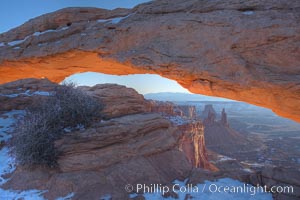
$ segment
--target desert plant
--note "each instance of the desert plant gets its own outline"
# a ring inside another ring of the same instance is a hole
[[[69,130],[73,130],[80,126],[88,127],[96,119],[101,119],[100,112],[102,108],[101,103],[77,88],[75,88],[74,84],[64,84],[56,87],[52,95],[48,97],[41,97],[37,103],[27,109],[24,118],[20,119],[15,130],[15,133],[11,143],[18,162],[23,165],[31,166],[36,165],[44,165],[52,167],[56,165],[56,161],[58,153],[55,148],[54,141],[58,139],[65,133],[66,128]]]

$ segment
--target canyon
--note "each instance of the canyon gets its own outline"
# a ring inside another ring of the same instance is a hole
[[[101,111],[104,117],[101,121],[96,121],[88,128],[67,133],[61,138],[55,142],[55,147],[59,152],[57,168],[34,167],[29,168],[16,164],[16,170],[10,174],[6,174],[7,182],[0,186],[4,189],[25,191],[35,189],[44,191],[43,196],[48,199],[54,199],[74,193],[73,199],[96,199],[107,194],[111,195],[113,199],[128,199],[128,193],[124,190],[124,186],[129,183],[133,185],[139,183],[150,184],[154,183],[169,184],[175,179],[184,179],[191,173],[192,168],[202,168],[207,170],[218,171],[216,167],[208,161],[204,137],[204,128],[202,122],[194,116],[195,111],[193,107],[172,105],[168,103],[149,101],[145,99],[133,89],[114,84],[104,84],[91,87],[77,87],[101,102],[105,105]],[[0,85],[0,97],[2,103],[0,109],[1,117],[5,117],[7,112],[15,110],[25,109],[41,99],[52,95],[52,90],[58,85],[45,79],[26,79]],[[3,142],[1,149],[10,145]],[[1,142],[4,135],[0,134]],[[173,112],[164,112],[169,109]]]
[[[124,185],[129,183],[133,185],[142,183],[147,184],[158,183],[171,186],[174,180],[188,180],[188,183],[196,184],[211,180],[211,181],[229,177],[253,185],[261,184],[270,187],[274,185],[292,185],[295,191],[293,194],[273,194],[273,199],[297,199],[299,187],[298,170],[294,168],[276,167],[267,164],[263,165],[256,165],[250,162],[244,162],[243,158],[252,157],[251,148],[256,148],[261,145],[257,140],[249,141],[246,136],[233,129],[225,109],[221,109],[221,112],[215,112],[213,105],[205,105],[202,111],[197,105],[182,104],[144,99],[142,95],[137,93],[134,89],[115,84],[99,84],[91,87],[79,85],[79,89],[103,103],[102,113],[103,119],[93,122],[91,127],[64,133],[66,134],[55,142],[55,148],[58,149],[59,154],[56,168],[35,167],[29,168],[16,164],[11,164],[14,170],[9,173],[0,176],[4,181],[0,186],[0,192],[3,196],[3,191],[30,191],[34,189],[41,192],[43,197],[51,200],[72,195],[72,199],[98,199],[109,194],[109,198],[116,199],[144,199],[140,193],[134,198],[124,190]],[[0,85],[0,99],[2,103],[0,107],[0,118],[18,118],[18,114],[8,114],[20,110],[24,110],[42,99],[51,96],[57,84],[45,79],[24,79]],[[9,147],[9,141],[3,140],[7,135],[2,133],[0,125],[0,152]],[[164,197],[180,195],[171,192]],[[14,132],[10,131],[11,136],[14,137]]]
[[[75,73],[90,71],[119,75],[148,73],[157,74],[175,80],[181,85],[194,93],[229,98],[250,103],[272,109],[277,114],[300,122],[300,45],[299,26],[300,10],[300,2],[292,0],[243,0],[215,1],[205,0],[158,0],[139,5],[132,9],[122,9],[108,10],[93,8],[67,8],[32,19],[20,26],[0,35],[0,82],[4,83],[23,78],[40,78],[45,77],[55,82],[60,82],[66,77]]]

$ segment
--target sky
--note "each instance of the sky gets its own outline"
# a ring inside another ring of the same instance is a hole
[[[0,0],[0,33],[8,31],[10,29],[20,25],[32,18],[39,16],[43,14],[51,12],[67,7],[96,7],[108,9],[114,9],[119,7],[126,8],[130,8],[141,3],[147,2],[150,0]]]
[[[144,74],[126,75],[120,76],[103,74],[99,73],[89,72],[79,74],[75,74],[65,79],[66,82],[72,81],[77,85],[85,85],[92,86],[97,84],[106,83],[116,83],[130,87],[135,89],[138,93],[142,94],[162,92],[172,92],[189,93],[189,91],[179,85],[176,81],[165,78],[158,75],[152,74]],[[89,77],[93,77],[92,79]]]
[[[150,0],[25,0],[0,0],[0,33],[5,32],[24,23],[28,20],[46,13],[52,12],[67,7],[96,7],[108,9],[114,9],[119,7],[126,8],[131,8],[141,3],[148,2]],[[76,74],[66,79],[66,80],[75,82],[79,85],[89,85],[89,86],[101,83],[115,83],[134,88],[141,94],[163,92],[174,92],[189,93],[189,91],[180,86],[176,81],[164,78],[158,75],[139,75],[117,76],[88,72],[90,73]]]

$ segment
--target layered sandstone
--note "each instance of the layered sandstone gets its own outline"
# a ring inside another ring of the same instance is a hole
[[[197,117],[196,114],[196,108],[195,106],[185,105],[177,105],[171,102],[167,102],[151,100],[148,100],[148,101],[150,105],[150,112],[156,112],[161,113],[172,116],[177,116],[184,117],[189,119],[193,119]]]
[[[204,127],[202,122],[196,115],[196,110],[195,106],[183,105],[177,105],[171,102],[167,102],[155,101],[151,100],[151,112],[157,112],[161,113],[175,125],[177,126],[180,131],[179,148],[182,152],[184,152],[187,158],[192,165],[197,168],[202,168],[207,169],[213,171],[217,171],[217,168],[208,161],[208,159],[205,142],[204,135]]]
[[[6,82],[26,77],[45,77],[57,82],[74,73],[92,71],[113,74],[154,73],[175,80],[184,87],[195,93],[224,97],[247,102],[272,109],[279,115],[300,121],[300,77],[299,23],[300,11],[300,2],[292,0],[227,0],[206,0],[202,1],[194,0],[162,0],[146,3],[129,10],[115,10],[111,11],[92,8],[70,8],[43,15],[27,22],[21,26],[0,35],[0,82]]]
[[[99,101],[103,103],[104,107],[102,111],[104,118],[108,119],[111,118],[132,114],[148,112],[150,111],[150,104],[144,99],[143,95],[137,93],[134,89],[119,85],[115,84],[99,84],[92,87],[78,87],[81,89],[87,93],[87,94],[92,96],[99,100]]]
[[[183,151],[192,165],[198,168],[202,168],[207,169],[213,171],[217,171],[217,168],[208,161],[207,151],[206,148],[204,134],[204,128],[203,124],[199,121],[195,121],[197,122],[192,122],[185,124],[179,126],[179,130],[182,132],[182,136],[179,143],[180,144],[179,148]]]
[[[46,96],[51,95],[51,93],[57,85],[47,79],[24,79],[16,81],[0,85],[0,111],[21,110],[31,105],[36,101],[38,101],[41,96]]]
[[[175,148],[177,145],[179,137],[179,133],[176,127],[171,126],[170,122],[158,114],[134,114],[112,119],[107,121],[102,121],[94,125],[90,128],[84,131],[72,133],[64,136],[61,140],[57,141],[56,147],[61,154],[58,160],[59,168],[64,172],[84,170],[99,170],[132,158],[142,156],[147,156],[167,151]]]
[[[163,115],[159,112],[149,112],[153,107],[149,107],[150,103],[146,100],[133,89],[113,84],[105,84],[92,87],[80,87],[83,91],[101,101],[104,105],[103,113],[106,119],[95,122],[88,128],[66,134],[60,139],[55,142],[55,146],[58,151],[58,167],[53,169],[34,167],[29,169],[17,165],[17,170],[12,173],[8,182],[1,186],[5,189],[22,190],[37,189],[46,191],[44,197],[50,200],[65,196],[71,192],[75,193],[73,199],[99,199],[102,195],[110,194],[113,199],[128,199],[128,193],[124,190],[125,184],[168,184],[174,180],[188,177],[192,169],[199,167],[212,170],[217,169],[207,161],[202,122],[190,119],[194,109],[181,106],[183,110],[179,112],[177,107],[173,115]],[[9,88],[5,95],[11,95],[18,91],[27,89],[38,91],[49,91],[57,85],[45,80],[28,79],[0,86],[0,88]],[[25,106],[31,105],[36,97],[35,95],[17,95],[9,98],[13,103],[15,98],[24,98]],[[177,118],[185,123],[176,124],[173,119]],[[15,109],[15,103],[10,106]]]

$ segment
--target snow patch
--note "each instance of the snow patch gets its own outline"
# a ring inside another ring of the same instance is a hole
[[[243,164],[247,165],[251,167],[256,167],[257,168],[266,166],[264,164],[256,163],[257,162],[251,163],[243,161],[240,163]]]
[[[191,121],[189,120],[179,116],[165,116],[165,118],[169,120],[174,124],[178,125],[182,125],[187,123]]]
[[[249,168],[245,168],[243,169],[245,172],[254,173],[252,172],[254,171]]]
[[[52,29],[41,32],[37,32],[33,33],[33,36],[39,36],[47,33],[58,32],[63,31],[69,29],[69,28],[70,27],[66,26],[61,28],[56,30]]]
[[[46,191],[33,190],[23,191],[5,190],[0,188],[0,199],[3,200],[11,200],[15,199],[16,200],[20,199],[25,200],[44,200],[42,194],[46,192]],[[16,169],[15,160],[10,154],[10,151],[8,147],[3,147],[0,151],[0,186],[7,182],[10,179],[5,179],[3,176],[7,174],[11,173]],[[0,129],[0,141],[6,141],[12,136],[8,134],[12,129],[12,127],[11,127],[14,123],[16,119],[14,118],[17,116],[24,115],[24,111],[22,110],[12,110],[14,111],[7,112],[0,116]]]
[[[132,15],[134,14],[130,14],[128,15],[123,17],[119,17],[108,19],[100,19],[96,21],[99,23],[104,23],[108,22],[112,24],[117,24],[121,22],[123,20],[127,18]]]
[[[4,190],[0,188],[0,199],[3,200],[20,200],[18,199],[27,200],[45,200],[42,195],[47,191],[32,190],[24,191],[20,191]]]
[[[74,198],[74,193],[71,193],[69,194],[64,197],[60,197],[55,200],[71,200],[72,198],[73,196]]]
[[[219,160],[216,162],[223,162],[228,161],[232,161],[236,160],[236,159],[228,157],[229,156],[225,156],[219,155],[218,158],[219,156]]]
[[[254,13],[254,11],[244,11],[243,14],[246,15],[253,15]]]
[[[17,40],[6,43],[8,44],[8,46],[15,46],[21,44],[29,38],[29,37],[34,36],[39,36],[47,33],[54,32],[58,32],[63,31],[69,29],[69,27],[63,27],[57,30],[48,30],[41,32],[36,32],[31,35],[27,36],[23,39],[21,40]],[[6,46],[3,42],[1,44],[0,42],[0,47],[2,46]]]
[[[7,133],[9,132],[11,128],[10,128],[13,124],[15,122],[14,115],[20,115],[24,114],[24,111],[20,110],[14,110],[9,112],[8,112],[2,115],[3,116],[5,116],[5,118],[0,116],[0,127],[3,127],[1,128],[0,129],[0,142],[3,141],[5,142],[6,141],[10,138],[11,138],[11,135]]]
[[[9,154],[9,149],[6,147],[5,147],[0,150],[0,164],[1,162],[0,169],[0,185],[1,185],[7,182],[8,180],[2,177],[2,176],[13,172],[16,169],[14,160]],[[1,193],[0,191],[0,195],[1,197]]]
[[[45,96],[51,96],[52,94],[51,92],[41,91],[36,91],[32,93],[30,93],[30,90],[26,90],[25,92],[16,94],[0,94],[0,96],[4,96],[6,97],[13,98],[17,97],[21,95],[30,96],[38,95]]]
[[[5,45],[4,41],[3,43],[2,41],[0,44],[0,47],[4,47]]]
[[[107,194],[103,196],[99,199],[102,200],[111,200],[112,198],[110,194]]]
[[[20,44],[24,42],[28,37],[24,37],[26,38],[22,40],[17,40],[9,42],[8,43],[9,46],[15,46]]]

